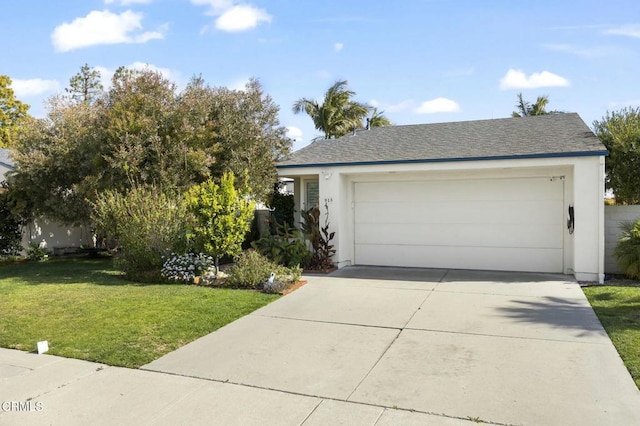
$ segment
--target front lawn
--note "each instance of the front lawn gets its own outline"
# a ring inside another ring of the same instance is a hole
[[[640,283],[629,282],[625,285],[584,287],[584,292],[624,362],[636,384],[640,389]]]
[[[146,364],[263,306],[280,297],[248,290],[217,289],[180,284],[143,285],[125,281],[113,267],[110,259],[66,259],[42,262],[0,265],[0,346],[28,351],[35,351],[37,341],[48,340],[51,354],[94,361],[110,365],[136,367]]]

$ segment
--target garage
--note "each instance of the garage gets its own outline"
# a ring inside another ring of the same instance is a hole
[[[564,180],[561,176],[540,178],[365,182],[355,182],[354,201],[355,263],[359,265],[374,265],[547,272],[563,272],[563,230]]]
[[[339,138],[315,141],[277,162],[278,174],[294,181],[294,210],[299,212],[317,205],[321,211],[321,222],[334,237],[330,243],[335,251],[331,261],[339,268],[352,265],[491,270],[572,274],[579,281],[604,282],[604,166],[607,150],[577,113],[563,113],[529,117],[388,126],[358,130]],[[566,224],[571,209],[573,221],[570,232]],[[302,220],[298,212],[295,223]]]

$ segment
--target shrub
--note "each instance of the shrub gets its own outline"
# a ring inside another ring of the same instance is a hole
[[[41,247],[38,243],[32,242],[27,249],[27,259],[31,261],[40,261],[48,259],[48,254],[45,249]]]
[[[622,233],[614,252],[614,256],[616,259],[621,270],[628,276],[633,279],[640,280],[640,219],[639,221],[622,224]]]
[[[236,288],[262,289],[272,273],[274,273],[274,281],[281,281],[285,286],[292,285],[300,279],[301,271],[299,267],[288,268],[274,263],[256,251],[249,250],[242,253],[238,256],[235,264],[225,271],[228,275],[224,286]]]
[[[289,226],[286,222],[282,225],[276,225],[275,235],[270,233],[252,244],[252,247],[272,261],[279,264],[289,267],[306,265],[310,259],[311,255],[299,230]]]
[[[165,194],[154,187],[135,187],[125,195],[112,191],[105,191],[98,196],[94,206],[93,219],[98,227],[98,231],[109,239],[117,243],[119,250],[114,260],[114,265],[125,273],[127,277],[136,281],[147,282],[161,280],[161,269],[165,259],[173,252],[184,252],[186,247],[185,228],[185,220],[186,214],[180,198]]]
[[[324,226],[320,227],[320,211],[318,207],[310,208],[312,209],[302,211],[303,222],[302,223],[302,231],[311,244],[313,251],[307,266],[316,270],[325,270],[330,269],[333,265],[332,258],[336,251],[331,242],[335,236],[335,232],[329,232],[328,211],[328,207],[325,203],[325,208],[327,211]]]
[[[0,186],[0,218],[3,218],[0,221],[0,256],[7,256],[18,255],[22,249],[22,237],[21,230],[22,220],[12,211],[6,186],[3,182]]]
[[[170,257],[164,262],[161,272],[162,277],[170,281],[174,281],[188,283],[192,283],[195,277],[204,275],[215,270],[213,258],[202,253],[197,254],[191,253],[180,255],[176,255],[172,253]]]
[[[187,210],[193,217],[189,224],[187,236],[191,245],[195,250],[213,256],[217,270],[220,257],[225,255],[234,256],[241,252],[244,239],[249,230],[255,204],[244,196],[248,193],[248,188],[244,188],[240,191],[236,191],[234,174],[230,172],[224,174],[219,185],[210,180],[190,188],[185,197],[185,206]]]

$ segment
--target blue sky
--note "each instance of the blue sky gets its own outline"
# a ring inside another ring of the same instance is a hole
[[[2,2],[0,17],[0,35],[4,48],[0,60],[0,73],[9,75],[19,99],[31,105],[31,114],[45,116],[44,100],[67,86],[69,80],[85,62],[99,69],[106,81],[118,66],[149,67],[159,70],[183,88],[191,76],[200,74],[212,86],[240,87],[251,77],[258,78],[280,108],[280,120],[296,140],[294,147],[298,149],[320,134],[306,115],[293,115],[291,105],[300,97],[320,99],[325,90],[338,79],[347,79],[358,100],[380,107],[395,125],[508,117],[513,112],[518,92],[533,102],[538,95],[549,95],[549,109],[578,112],[588,125],[611,110],[640,105],[640,1],[603,0],[518,2],[495,0],[399,0],[395,1],[325,0],[321,2],[296,0],[71,0],[64,1],[22,0]]]

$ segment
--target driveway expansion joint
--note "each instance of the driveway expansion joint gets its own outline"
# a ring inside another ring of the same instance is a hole
[[[578,341],[576,340],[566,340],[546,338],[541,338],[521,336],[510,336],[494,334],[481,333],[477,333],[458,331],[430,329],[406,327],[402,329],[402,331],[406,330],[450,334],[474,336],[494,337],[508,339],[541,341],[574,344],[587,344],[603,346],[604,345],[608,345],[609,342]]]
[[[402,327],[395,327],[379,325],[364,324],[352,323],[339,322],[335,321],[319,320],[300,318],[295,318],[269,315],[257,314],[255,315],[265,318],[270,318],[286,320],[315,323],[339,325],[359,327],[385,329],[401,331],[405,328]]]

